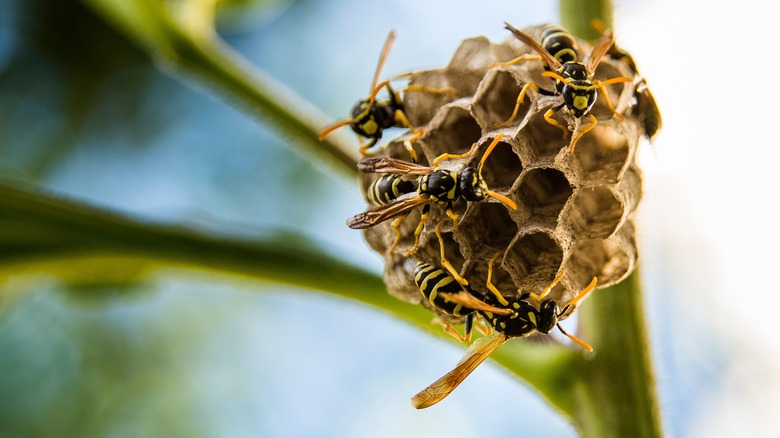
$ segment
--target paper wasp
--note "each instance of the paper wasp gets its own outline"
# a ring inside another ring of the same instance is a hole
[[[464,335],[460,335],[450,324],[441,320],[437,316],[436,321],[444,326],[444,331],[462,342],[470,341],[474,318],[478,315],[477,311],[489,312],[496,315],[508,315],[512,313],[511,309],[498,307],[485,302],[475,290],[468,286],[468,282],[462,278],[446,258],[443,239],[440,232],[442,221],[436,226],[436,234],[439,241],[441,252],[441,264],[448,272],[431,264],[418,262],[416,266],[414,280],[423,297],[435,308],[444,313],[458,317],[464,317]],[[492,289],[500,303],[507,304],[506,300],[497,290]]]
[[[559,318],[567,313],[569,309],[588,294],[595,287],[597,279],[594,277],[590,284],[561,308],[554,299],[544,299],[563,276],[563,271],[539,294],[526,292],[517,298],[509,298],[506,305],[501,308],[513,310],[510,314],[499,314],[481,310],[477,310],[497,332],[493,335],[480,338],[471,345],[464,356],[452,370],[417,394],[410,400],[413,407],[420,409],[430,407],[445,398],[497,349],[511,338],[528,336],[534,333],[548,334],[556,327],[566,336],[578,345],[591,352],[593,347],[566,332],[559,324]],[[498,255],[489,262],[487,287],[496,295],[501,296],[491,282],[492,266]],[[532,298],[540,304],[538,310],[528,299]],[[489,295],[485,301],[490,304],[491,299]]]
[[[364,156],[370,155],[368,150],[375,146],[382,136],[384,130],[394,127],[408,128],[415,133],[404,142],[413,162],[417,162],[417,156],[411,144],[423,134],[423,129],[415,129],[407,118],[400,93],[392,89],[391,82],[395,80],[411,76],[411,73],[402,74],[381,82],[378,81],[395,37],[395,32],[391,30],[386,40],[379,59],[368,97],[360,100],[353,107],[351,111],[351,117],[337,122],[323,129],[319,135],[321,141],[332,132],[348,124],[358,136],[361,145],[359,151]],[[423,91],[433,93],[443,93],[458,94],[457,90],[450,88],[435,89],[422,86],[407,86],[401,91]],[[390,99],[381,101],[377,100],[377,95],[384,87],[387,91]],[[363,143],[363,139],[370,139],[369,143]]]
[[[662,127],[662,120],[658,106],[654,97],[647,85],[647,81],[639,72],[634,58],[628,53],[618,47],[617,44],[613,44],[607,53],[610,58],[624,64],[630,69],[634,76],[633,81],[635,89],[634,97],[636,110],[640,121],[643,125],[645,135],[648,140],[652,142],[653,138]],[[590,25],[596,30],[603,33],[606,26],[601,20],[593,19]]]
[[[512,114],[508,120],[502,123],[498,127],[507,126],[513,122],[528,90],[532,89],[544,95],[560,95],[564,101],[548,110],[544,115],[545,120],[563,131],[566,138],[569,130],[551,117],[565,106],[577,120],[587,116],[590,123],[582,128],[572,139],[569,146],[569,153],[573,153],[579,139],[595,127],[598,119],[590,112],[598,97],[598,90],[602,91],[607,105],[616,117],[623,117],[615,111],[604,86],[624,82],[632,82],[632,78],[618,77],[603,81],[593,78],[596,69],[614,42],[612,31],[606,30],[595,44],[590,54],[584,62],[577,61],[577,53],[573,37],[560,27],[554,26],[547,27],[542,33],[542,43],[537,42],[534,38],[505,22],[506,28],[538,54],[538,56],[525,55],[497,65],[512,65],[520,61],[534,59],[541,59],[545,66],[542,76],[555,80],[555,89],[552,93],[531,82],[524,85],[519,94]]]
[[[416,191],[399,196],[392,201],[354,216],[347,220],[347,225],[354,229],[365,229],[376,225],[392,218],[398,218],[393,224],[397,237],[390,250],[394,249],[400,237],[399,225],[409,212],[419,206],[423,206],[421,218],[414,234],[415,244],[406,256],[413,254],[419,245],[419,238],[432,204],[446,205],[445,212],[453,223],[453,228],[457,229],[458,215],[452,210],[452,204],[459,199],[474,202],[482,201],[488,196],[498,200],[512,209],[517,209],[515,202],[505,196],[489,189],[481,174],[484,162],[498,143],[503,137],[503,133],[499,133],[487,148],[477,168],[467,166],[459,172],[441,169],[438,165],[440,161],[456,158],[466,158],[474,154],[479,143],[475,143],[467,153],[459,155],[445,153],[436,158],[430,167],[383,156],[364,158],[358,165],[359,170],[365,172],[384,173],[405,176],[409,175],[418,176],[416,183]]]

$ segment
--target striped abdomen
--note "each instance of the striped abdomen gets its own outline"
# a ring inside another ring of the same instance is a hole
[[[391,202],[403,194],[414,192],[416,189],[413,182],[404,180],[401,176],[392,174],[385,174],[373,181],[369,187],[367,192],[367,196],[370,202],[376,205],[384,205]]]
[[[415,282],[422,295],[435,307],[442,311],[455,316],[464,316],[474,312],[474,310],[469,308],[464,308],[461,304],[452,302],[444,299],[440,293],[449,293],[454,294],[464,290],[462,286],[456,281],[456,279],[441,269],[439,269],[427,263],[418,263],[415,270]]]
[[[575,62],[578,58],[576,43],[572,35],[562,28],[558,26],[547,26],[542,32],[540,42],[544,49],[554,57],[562,64],[569,62]]]

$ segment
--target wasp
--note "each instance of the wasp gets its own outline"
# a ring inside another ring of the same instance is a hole
[[[515,202],[505,196],[489,189],[481,174],[484,162],[498,143],[504,137],[502,132],[489,145],[480,162],[478,168],[468,166],[459,172],[442,169],[437,165],[441,161],[456,158],[466,158],[475,153],[478,143],[474,144],[468,152],[459,155],[444,153],[434,160],[431,167],[383,156],[364,158],[358,165],[358,169],[364,172],[384,173],[404,176],[417,175],[416,190],[397,197],[391,202],[379,206],[354,216],[347,220],[347,225],[354,229],[365,229],[376,225],[392,218],[399,218],[394,224],[396,235],[400,235],[398,227],[409,212],[419,206],[423,206],[422,215],[414,234],[415,244],[406,256],[413,254],[419,245],[419,236],[430,211],[431,204],[445,205],[445,212],[453,223],[453,229],[457,230],[458,215],[452,210],[453,203],[462,198],[467,201],[474,202],[482,201],[488,196],[498,200],[514,210],[517,208]],[[398,237],[390,249],[393,250],[398,239]]]
[[[616,116],[623,117],[615,111],[604,86],[625,82],[633,82],[632,78],[618,77],[603,81],[593,78],[595,71],[607,52],[614,45],[614,37],[611,31],[607,30],[603,32],[601,37],[594,45],[590,54],[584,62],[577,61],[577,50],[574,38],[562,28],[555,26],[547,27],[542,33],[542,43],[537,42],[534,38],[505,22],[506,28],[538,54],[538,56],[525,55],[497,65],[512,65],[522,60],[539,59],[544,63],[546,71],[541,75],[555,80],[555,90],[551,92],[543,89],[531,82],[524,85],[519,94],[512,114],[509,119],[497,127],[505,127],[513,122],[529,88],[543,95],[560,95],[564,102],[549,109],[544,115],[545,120],[563,131],[566,138],[569,130],[551,117],[565,106],[578,121],[584,116],[590,121],[572,139],[569,145],[569,153],[573,153],[579,139],[595,127],[597,120],[590,112],[598,97],[598,90],[602,91],[608,107]]]
[[[634,74],[633,82],[635,89],[634,98],[634,102],[640,121],[643,125],[645,137],[651,142],[662,126],[662,120],[658,106],[652,93],[647,85],[647,81],[639,72],[634,58],[628,53],[617,46],[617,44],[613,44],[606,54],[609,58],[622,63]],[[601,20],[593,19],[590,25],[596,30],[603,33],[606,26]]]
[[[414,73],[402,74],[381,82],[378,81],[395,37],[395,32],[391,30],[386,40],[379,59],[368,97],[360,100],[352,108],[350,118],[341,120],[323,129],[318,136],[321,141],[332,132],[348,124],[356,134],[361,145],[359,151],[364,156],[370,155],[368,150],[375,146],[382,136],[384,130],[395,127],[403,127],[414,131],[412,137],[406,140],[404,144],[414,162],[418,160],[412,145],[422,134],[423,130],[414,128],[409,121],[404,109],[400,93],[394,90],[391,85],[392,81],[410,76]],[[441,94],[458,94],[457,90],[447,87],[438,89],[421,86],[408,86],[402,91],[423,91]],[[390,99],[381,101],[377,100],[377,95],[383,88],[387,90]],[[369,139],[369,143],[363,143],[363,139]]]
[[[590,284],[561,308],[554,299],[544,299],[563,276],[563,271],[539,294],[527,292],[516,298],[504,299],[508,303],[501,308],[511,310],[510,314],[478,310],[479,314],[493,327],[496,333],[479,339],[472,344],[454,369],[411,398],[411,405],[418,409],[430,407],[445,398],[497,349],[508,340],[517,337],[526,337],[534,333],[548,334],[556,327],[566,336],[578,345],[591,352],[592,346],[566,332],[559,324],[559,319],[571,309],[595,287],[598,278],[594,277]],[[498,294],[490,280],[493,263],[498,255],[489,262],[487,287]],[[530,302],[529,297],[540,303],[538,309]]]
[[[464,317],[464,335],[462,335],[449,324],[437,318],[435,320],[443,325],[445,332],[462,342],[470,341],[473,324],[478,311],[489,312],[496,315],[508,315],[512,313],[512,309],[499,307],[490,304],[480,297],[480,294],[470,287],[446,258],[443,240],[440,231],[443,221],[436,226],[436,234],[439,241],[441,253],[441,264],[447,271],[428,263],[418,262],[415,269],[414,281],[423,297],[435,308],[444,313],[458,317]],[[506,304],[506,300],[498,293],[495,299],[501,300]]]

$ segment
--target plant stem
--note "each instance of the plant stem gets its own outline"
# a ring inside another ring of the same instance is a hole
[[[645,317],[641,286],[637,268],[633,273],[621,283],[595,293],[579,307],[578,314],[583,336],[593,344],[595,353],[578,356],[571,371],[578,377],[569,391],[573,397],[570,414],[575,425],[585,437],[658,437],[663,436]],[[610,0],[560,0],[562,25],[577,36],[593,41],[599,37],[599,32],[592,26],[592,20],[599,20],[608,28],[612,26],[612,8]]]
[[[611,28],[613,23],[612,3],[611,0],[560,0],[559,4],[561,20],[562,25],[573,34],[581,38],[592,41],[598,39],[601,33],[593,26],[592,20],[596,19],[602,22],[607,28]]]
[[[655,383],[644,312],[639,272],[637,268],[633,273],[621,283],[595,293],[577,311],[583,335],[597,348],[593,354],[581,356],[575,367],[578,372],[578,381],[574,389],[573,420],[585,437],[659,437],[663,435],[655,389]]]

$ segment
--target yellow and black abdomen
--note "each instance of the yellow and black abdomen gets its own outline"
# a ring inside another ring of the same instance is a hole
[[[562,64],[570,62],[575,62],[579,59],[575,40],[569,32],[558,26],[548,26],[542,31],[540,43],[548,53],[558,60]]]
[[[418,288],[425,299],[429,301],[431,305],[444,312],[456,316],[464,316],[473,313],[474,309],[465,308],[460,304],[445,299],[442,293],[451,294],[455,294],[464,291],[463,287],[458,283],[456,279],[441,269],[437,268],[430,264],[426,263],[418,263],[415,270],[415,282]]]
[[[385,174],[373,181],[369,187],[367,192],[367,196],[370,202],[376,205],[384,205],[391,202],[403,194],[414,192],[416,188],[413,182],[404,180],[401,176],[392,174]]]

